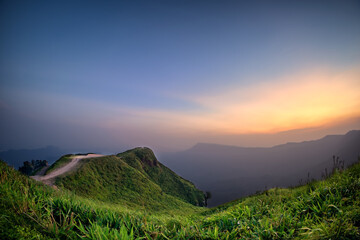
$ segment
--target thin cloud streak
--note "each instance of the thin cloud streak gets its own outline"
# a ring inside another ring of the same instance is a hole
[[[360,86],[360,72],[359,68],[341,72],[315,71],[288,76],[269,82],[241,88],[220,92],[214,95],[189,97],[184,98],[196,105],[202,106],[208,111],[169,111],[153,109],[138,109],[130,110],[131,117],[125,115],[125,121],[134,127],[138,126],[147,127],[163,132],[178,134],[189,134],[193,132],[203,132],[219,134],[273,133],[295,129],[308,128],[320,126],[343,120],[360,116],[360,94],[358,90]],[[110,128],[116,128],[119,124],[119,119],[114,118],[108,121],[106,125]]]
[[[226,134],[271,133],[296,129],[315,127],[350,118],[360,116],[360,94],[358,90],[360,86],[360,67],[342,72],[316,71],[285,76],[279,79],[249,86],[220,91],[216,94],[188,97],[183,98],[196,106],[201,105],[205,110],[198,111],[194,110],[187,111],[139,108],[132,108],[111,103],[67,96],[48,95],[43,93],[28,93],[14,94],[31,100],[25,105],[21,106],[23,115],[27,113],[28,117],[66,121],[73,124],[85,125],[110,129],[123,129],[161,132],[165,134],[176,135],[185,135],[201,133]],[[26,109],[31,109],[31,112],[26,112]]]
[[[82,130],[84,137],[83,141],[87,141],[86,137],[96,129],[99,139],[111,139],[113,146],[125,142],[132,146],[145,145],[165,149],[188,147],[200,141],[230,143],[235,144],[244,142],[240,136],[255,134],[254,136],[270,136],[265,145],[271,145],[271,139],[270,134],[299,129],[320,128],[360,117],[360,95],[359,88],[360,70],[353,69],[343,72],[317,71],[289,76],[285,76],[277,80],[245,87],[234,88],[230,90],[219,90],[217,94],[205,94],[191,97],[185,96],[184,99],[194,105],[194,109],[185,111],[143,108],[137,108],[80,97],[57,95],[51,93],[21,91],[13,92],[10,96],[21,96],[21,98],[6,98],[6,104],[24,120],[52,122],[55,127],[65,125],[68,132]],[[196,110],[200,104],[202,110]]]

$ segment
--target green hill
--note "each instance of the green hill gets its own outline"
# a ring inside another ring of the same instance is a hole
[[[198,190],[191,182],[182,178],[165,166],[158,161],[155,156],[152,150],[148,148],[136,148],[125,152],[124,153],[116,154],[129,165],[136,169],[142,173],[146,176],[153,182],[161,187],[162,191],[168,194],[179,198],[187,202],[197,206],[203,206],[205,201],[203,192]]]
[[[158,161],[151,150],[147,148],[137,148],[120,154],[102,157],[82,159],[77,169],[63,176],[58,177],[55,182],[57,186],[63,187],[72,191],[78,195],[111,203],[120,203],[129,207],[141,207],[158,211],[164,211],[175,208],[185,207],[183,201],[202,207],[204,200],[204,196],[203,192],[199,190],[190,182],[183,179],[177,175]],[[62,157],[53,165],[59,165],[67,158]]]
[[[71,161],[71,157],[75,156],[71,154],[69,154],[61,156],[56,162],[55,162],[50,166],[49,167],[46,171],[45,174],[48,174],[52,172],[56,169],[61,167],[65,165]]]
[[[130,208],[121,203],[112,203],[81,196],[65,189],[55,190],[31,179],[8,166],[4,162],[0,162],[0,239],[360,239],[360,167],[359,163],[342,172],[337,171],[334,175],[324,181],[312,182],[306,185],[290,189],[271,189],[263,193],[231,202],[215,208],[209,209],[193,206],[179,200],[183,204],[174,206],[170,201],[166,211],[159,212],[153,208],[146,209],[140,208]],[[110,156],[103,160],[111,162],[120,157]],[[130,166],[124,161],[119,161],[118,167]],[[146,184],[157,186],[152,180],[148,180]],[[89,168],[93,165],[84,163],[83,167]],[[111,166],[105,163],[102,168],[106,169]],[[167,205],[166,200],[162,198],[162,204]],[[86,159],[89,164],[95,159]],[[143,179],[149,179],[142,173]]]

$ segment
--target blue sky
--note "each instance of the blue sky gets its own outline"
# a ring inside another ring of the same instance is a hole
[[[360,98],[358,93],[360,57],[360,1],[234,1],[1,1],[0,10],[0,50],[0,110],[4,118],[0,120],[2,135],[1,148],[18,147],[30,147],[53,144],[66,146],[70,145],[86,147],[89,138],[93,139],[89,146],[103,146],[105,138],[113,144],[110,148],[145,144],[162,149],[183,147],[220,136],[256,133],[274,133],[305,128],[317,128],[350,121],[358,123]],[[336,89],[344,91],[346,96],[340,104],[329,102],[334,107],[313,119],[309,120],[313,113],[326,108],[330,93],[336,93]],[[297,89],[304,89],[312,94],[308,97],[305,93],[290,95],[292,105],[273,110],[285,97],[275,100],[280,93],[293,92]],[[316,108],[310,109],[314,102],[304,103],[307,98],[319,98]],[[69,143],[66,139],[76,134],[76,140]],[[254,114],[265,109],[268,115]],[[301,122],[298,116],[308,116]],[[34,133],[43,133],[33,139]],[[59,134],[54,128],[62,129]],[[231,144],[243,144],[235,141]]]

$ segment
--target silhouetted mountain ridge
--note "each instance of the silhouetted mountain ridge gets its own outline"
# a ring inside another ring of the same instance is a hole
[[[292,142],[267,148],[263,147],[241,147],[207,143],[199,143],[188,150],[181,152],[166,154],[161,155],[161,160],[169,167],[177,173],[193,182],[199,187],[204,190],[213,192],[213,198],[208,203],[213,206],[253,193],[257,191],[276,186],[285,187],[298,184],[300,180],[305,181],[310,173],[310,178],[320,178],[326,167],[330,171],[332,167],[332,161],[333,155],[338,156],[345,161],[345,165],[349,165],[355,162],[360,154],[360,130],[353,130],[344,135],[328,135],[318,140],[306,141],[298,143]]]

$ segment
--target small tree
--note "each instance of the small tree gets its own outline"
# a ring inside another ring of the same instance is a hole
[[[34,174],[36,172],[44,167],[48,166],[48,162],[45,160],[33,160],[29,161],[25,161],[23,164],[23,166],[19,167],[19,171],[26,175],[30,176]]]
[[[22,167],[19,167],[19,171],[26,175],[31,175],[31,173],[32,173],[34,169],[32,164],[30,163],[32,162],[26,161],[24,162]]]
[[[207,204],[207,200],[211,198],[212,196],[211,192],[207,191],[205,193],[205,206],[209,205]]]

